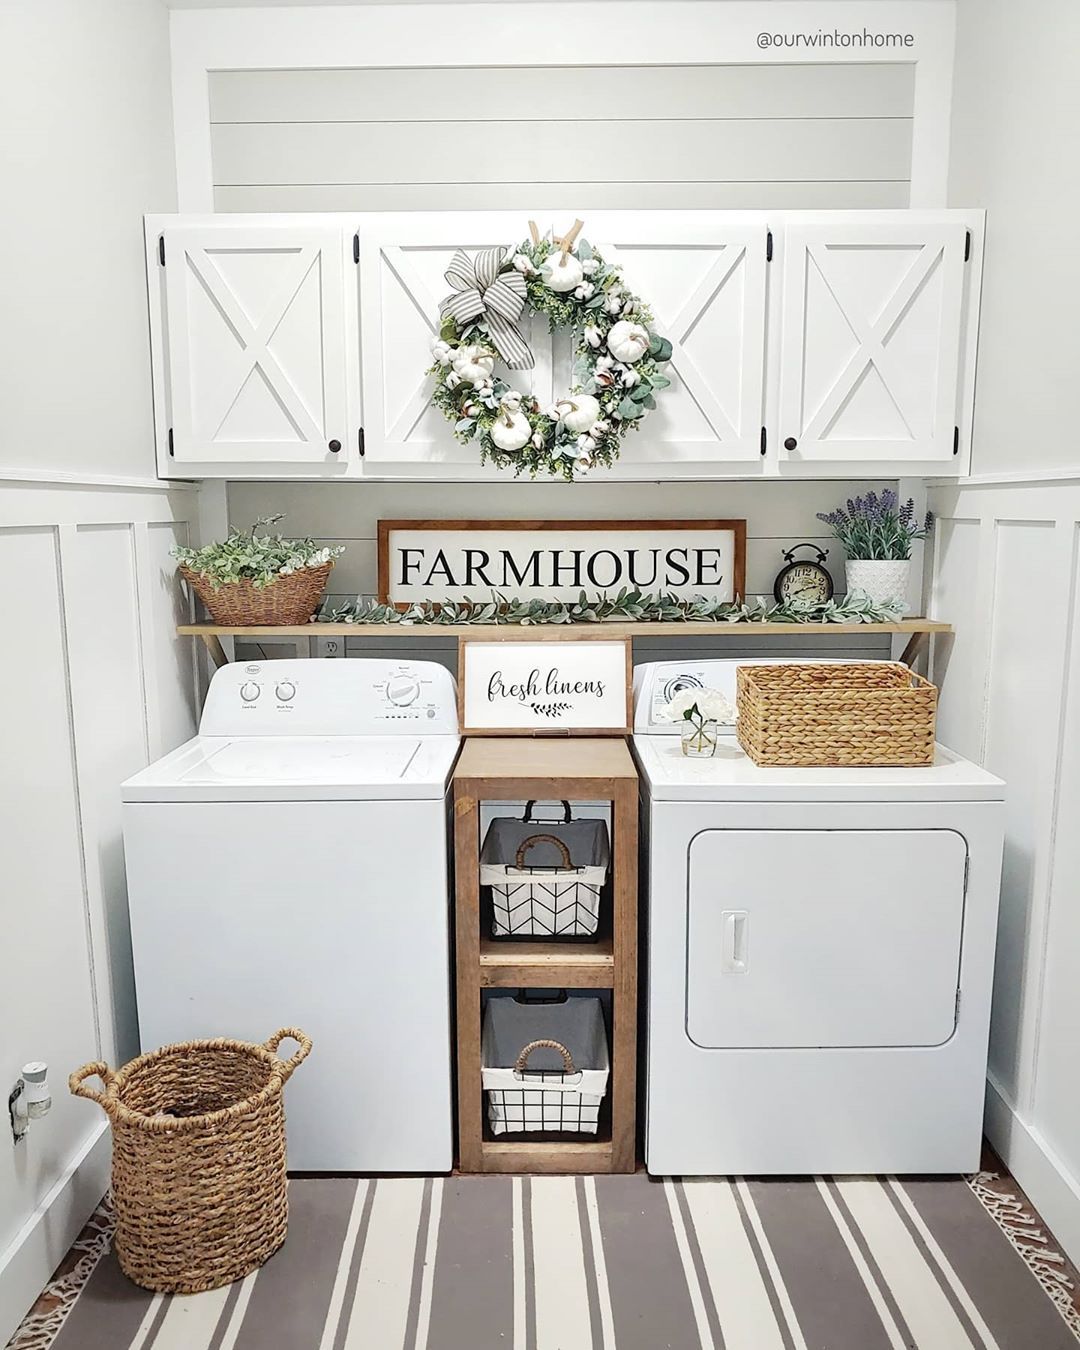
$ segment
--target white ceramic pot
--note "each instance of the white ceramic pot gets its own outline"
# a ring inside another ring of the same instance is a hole
[[[907,612],[908,584],[911,564],[909,560],[847,560],[846,565],[847,592],[860,591],[879,605],[895,601],[903,606],[902,612]]]

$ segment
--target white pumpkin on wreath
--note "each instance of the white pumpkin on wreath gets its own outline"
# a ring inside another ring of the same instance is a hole
[[[479,442],[482,461],[536,477],[541,472],[571,480],[593,466],[611,466],[619,457],[622,439],[640,425],[670,381],[660,368],[672,357],[672,343],[654,331],[652,314],[643,300],[628,290],[618,265],[607,263],[580,235],[580,220],[563,238],[542,237],[530,221],[530,239],[514,247],[487,249],[473,256],[458,250],[445,276],[454,290],[443,302],[441,326],[432,347],[433,402],[451,422],[458,440]],[[572,387],[547,407],[510,386],[496,368],[497,360],[512,370],[532,369],[534,359],[517,325],[526,308],[546,314],[552,331],[570,327],[576,336]]]

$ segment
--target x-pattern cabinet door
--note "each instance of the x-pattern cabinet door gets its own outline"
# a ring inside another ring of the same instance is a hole
[[[251,463],[329,466],[344,460],[348,444],[345,297],[342,230],[338,227],[269,223],[252,226],[175,225],[164,229],[165,329],[168,368],[170,453],[175,463]]]
[[[459,248],[471,256],[484,248],[514,246],[527,232],[526,222],[516,213],[453,213],[371,214],[360,223],[359,266],[362,385],[365,434],[365,464],[368,469],[390,465],[475,466],[481,462],[476,442],[459,443],[443,413],[432,406],[431,345],[440,328],[440,303],[451,289],[444,275]],[[495,370],[514,387],[537,396],[545,406],[552,400],[551,341],[544,317],[526,309],[518,325],[535,356],[532,370],[508,371],[500,361]]]
[[[767,227],[765,219],[751,213],[693,212],[600,213],[586,223],[589,238],[608,261],[620,263],[627,288],[642,297],[653,313],[655,330],[671,340],[674,354],[662,371],[673,383],[658,396],[656,409],[623,442],[619,467],[660,466],[707,472],[711,467],[739,462],[760,463],[765,367],[765,325],[767,278]],[[556,347],[556,382],[569,377],[569,359]]]
[[[873,223],[868,221],[790,222],[784,231],[783,308],[780,362],[779,454],[781,463],[856,462],[865,468],[884,462],[952,465],[955,445],[964,321],[966,226],[962,221],[918,222],[899,219]]]

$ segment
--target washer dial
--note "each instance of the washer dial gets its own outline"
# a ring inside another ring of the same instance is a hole
[[[420,694],[420,681],[415,677],[408,674],[393,675],[387,680],[386,689],[386,696],[389,702],[399,707],[409,706],[416,701]]]

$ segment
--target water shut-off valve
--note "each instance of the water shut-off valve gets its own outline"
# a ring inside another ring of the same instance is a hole
[[[16,1144],[22,1141],[29,1129],[31,1121],[47,1115],[52,1103],[47,1077],[48,1067],[44,1061],[30,1061],[22,1067],[21,1075],[9,1093],[8,1104],[13,1138]]]

